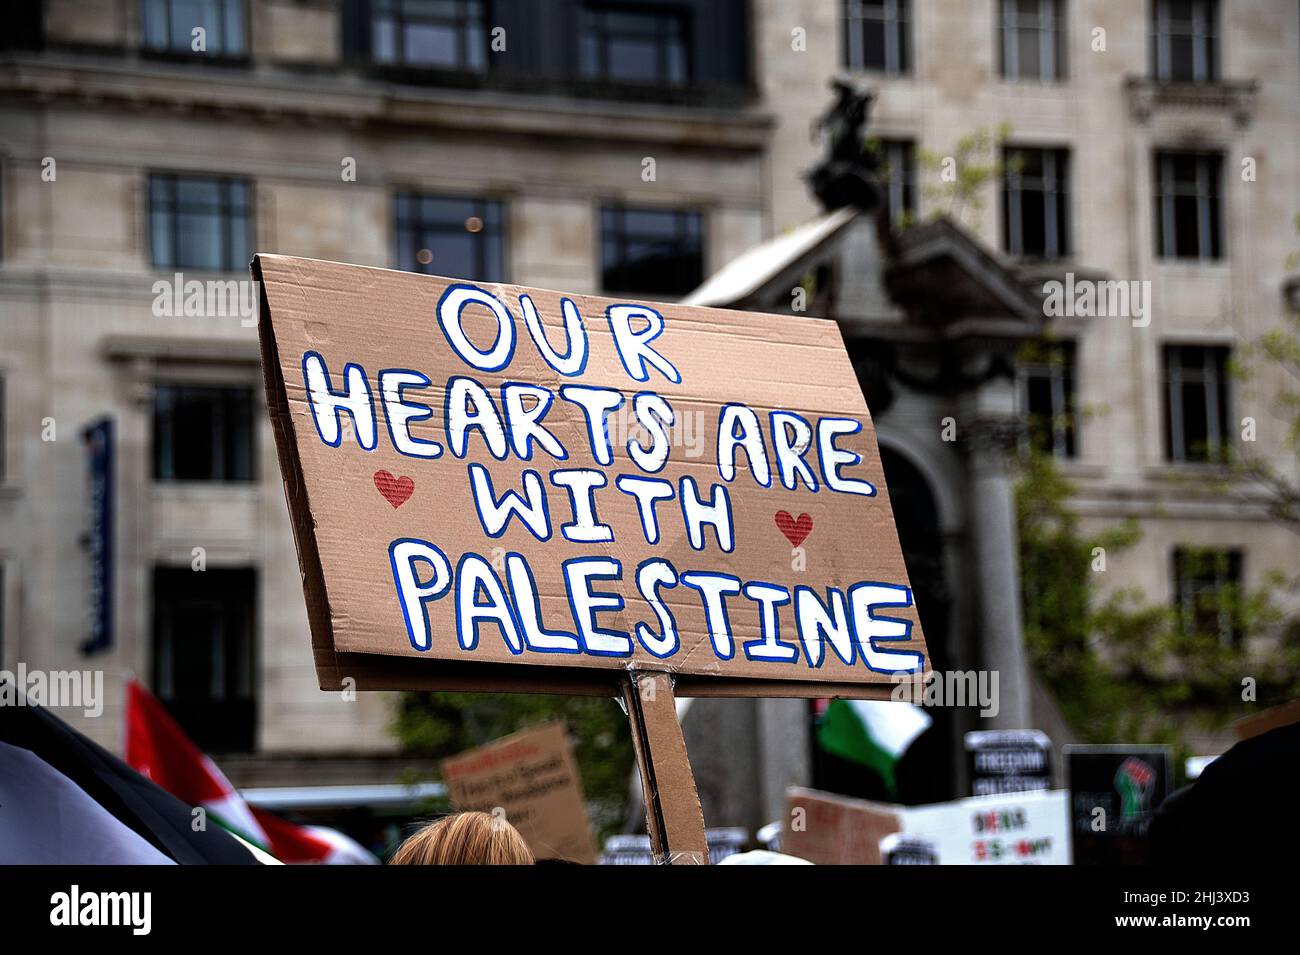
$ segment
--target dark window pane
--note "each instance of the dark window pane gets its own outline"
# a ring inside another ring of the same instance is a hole
[[[1197,207],[1197,199],[1193,196],[1174,196],[1175,255],[1179,257],[1197,257],[1200,251]]]
[[[1018,75],[1025,77],[1038,77],[1042,75],[1042,66],[1040,60],[1040,45],[1039,34],[1037,30],[1019,30],[1017,34],[1017,55]]]
[[[871,145],[879,163],[877,172],[882,194],[882,215],[896,228],[915,213],[915,145],[908,141],[879,141]]]
[[[584,9],[579,24],[579,67],[581,75],[590,79],[618,82],[666,85],[686,85],[690,80],[690,63],[687,46],[688,24],[686,10],[667,6],[624,9],[589,3]]]
[[[862,59],[861,66],[870,69],[884,70],[886,66],[885,34],[886,30],[885,24],[880,21],[864,21],[861,28],[862,32]]]
[[[1037,450],[1061,458],[1072,457],[1076,455],[1074,418],[1075,410],[1075,345],[1071,342],[1040,343],[1020,365],[1022,411],[1027,417],[1029,445]]]
[[[476,270],[476,244],[471,236],[441,235],[430,232],[420,233],[420,247],[432,253],[431,261],[426,265],[420,265],[419,271],[461,278],[470,277]]]
[[[253,477],[253,453],[252,394],[249,388],[167,385],[157,385],[154,394],[154,478],[159,480],[206,481],[251,481]]]
[[[1218,79],[1217,51],[1218,5],[1214,0],[1156,0],[1152,5],[1151,41],[1153,61],[1152,66],[1153,75],[1159,80],[1175,82],[1208,82]]]
[[[248,201],[249,187],[247,181],[223,178],[179,176],[156,174],[150,180],[149,228],[152,260],[155,267],[229,271],[245,269],[250,256],[251,212]]]
[[[845,33],[847,40],[847,64],[850,68],[877,70],[892,74],[906,73],[909,68],[909,47],[908,0],[845,0]]]
[[[641,208],[607,207],[602,210],[602,284],[605,291],[639,294],[683,295],[697,287],[703,280],[703,257],[701,216],[698,212]]]
[[[453,27],[430,24],[414,24],[407,28],[405,36],[405,59],[408,64],[454,67],[459,60],[460,32]]]
[[[376,62],[437,69],[481,71],[487,67],[487,36],[485,22],[485,4],[480,0],[385,0],[371,6],[371,55]]]
[[[244,56],[247,52],[244,0],[142,0],[142,30],[143,44],[146,49],[174,53],[192,53],[196,55]],[[197,27],[204,30],[204,50],[194,50],[194,31]]]
[[[255,746],[256,706],[254,689],[255,573],[249,569],[210,568],[200,573],[186,568],[155,568],[153,582],[153,681],[155,693],[198,746],[206,752],[250,752]]]
[[[1229,446],[1230,394],[1228,387],[1228,348],[1220,346],[1166,346],[1164,352],[1166,447],[1167,459],[1176,462],[1219,462],[1224,460]]]
[[[1221,253],[1219,180],[1222,168],[1221,157],[1215,154],[1161,152],[1156,154],[1154,173],[1156,188],[1155,203],[1157,254],[1163,257],[1218,258]]]
[[[1011,254],[1030,258],[1053,259],[1069,254],[1068,153],[1064,150],[1048,150],[1016,148],[1004,151],[1003,200],[1003,237],[1005,250]]]
[[[1169,79],[1184,81],[1191,81],[1195,78],[1193,42],[1192,36],[1174,36],[1169,38],[1169,58],[1170,62]]]
[[[1047,249],[1047,233],[1044,196],[1042,192],[1021,192],[1021,230],[1023,246],[1022,250],[1041,255],[1045,254]]]
[[[428,196],[402,193],[394,200],[397,265],[404,270],[481,281],[504,281],[504,216],[499,202],[473,198]]]
[[[386,17],[377,17],[372,24],[371,36],[372,40],[372,56],[377,62],[384,63],[396,62],[398,58],[397,31],[397,24],[393,19]]]
[[[1238,643],[1244,634],[1241,595],[1243,558],[1240,551],[1180,547],[1175,549],[1173,559],[1175,604],[1179,614],[1180,631],[1186,635],[1213,636],[1226,646]]]
[[[1209,437],[1205,389],[1203,383],[1182,383],[1178,397],[1182,404],[1183,412],[1183,440],[1186,447],[1188,460],[1204,461],[1208,459]]]

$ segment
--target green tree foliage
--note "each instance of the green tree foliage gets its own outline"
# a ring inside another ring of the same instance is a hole
[[[1178,743],[1188,719],[1210,729],[1300,694],[1300,626],[1284,623],[1271,595],[1288,582],[1278,573],[1258,592],[1246,593],[1231,585],[1192,594],[1180,603],[1151,603],[1136,588],[1117,588],[1103,597],[1097,584],[1114,558],[1137,543],[1141,535],[1134,520],[1090,535],[1081,531],[1078,517],[1068,505],[1075,491],[1051,457],[1033,452],[1025,458],[1017,489],[1017,517],[1026,640],[1034,666],[1051,690],[1067,722],[1088,742],[1130,740]],[[1226,559],[1222,551],[1186,549],[1181,557],[1190,576],[1208,576]],[[1253,680],[1254,702],[1243,699],[1243,680]]]
[[[1001,145],[1012,133],[1010,124],[1002,124],[994,129],[978,128],[958,139],[951,152],[945,155],[922,149],[917,151],[920,165],[929,172],[923,193],[929,204],[932,215],[945,215],[967,226],[975,225],[983,209],[990,186],[996,183],[1010,167],[1003,160]]]
[[[423,693],[410,692],[401,694],[394,721],[396,736],[410,753],[427,757],[434,768],[439,760],[528,727],[554,720],[565,720],[570,732],[594,830],[601,836],[618,830],[624,816],[634,757],[627,719],[617,701],[606,698],[519,694]]]
[[[1281,448],[1300,457],[1300,310],[1288,306],[1281,323],[1249,345],[1234,370],[1244,382],[1254,382],[1265,369],[1274,369],[1282,383],[1272,394],[1270,403],[1274,418],[1267,426],[1271,432],[1275,422],[1282,428]],[[1300,532],[1300,484],[1266,456],[1255,451],[1255,442],[1241,441],[1238,447],[1230,480],[1239,488],[1265,494],[1271,514],[1276,518],[1293,526]],[[1293,270],[1300,266],[1300,250],[1288,256],[1287,268]],[[1296,230],[1300,234],[1300,214],[1295,219]]]

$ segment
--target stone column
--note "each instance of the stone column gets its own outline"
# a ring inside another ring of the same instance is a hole
[[[1019,421],[1013,414],[982,414],[967,428],[966,439],[971,474],[971,534],[983,667],[998,671],[999,713],[988,721],[992,728],[1028,729],[1030,719],[1028,662],[1023,633],[1018,551],[1011,466],[1021,429]]]
[[[758,773],[760,825],[784,819],[787,789],[791,786],[809,786],[811,782],[811,737],[809,701],[802,699],[772,699],[762,698],[757,700],[757,723],[759,763]]]

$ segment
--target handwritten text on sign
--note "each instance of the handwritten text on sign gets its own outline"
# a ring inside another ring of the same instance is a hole
[[[279,319],[271,266],[301,261],[262,257],[289,398],[302,397],[297,437],[312,498],[329,503],[346,474],[357,475],[359,452],[375,456],[364,470],[373,520],[354,519],[356,532],[369,537],[400,515],[401,532],[385,534],[386,585],[403,623],[410,653],[481,655],[492,659],[593,665],[646,657],[725,675],[732,661],[752,676],[758,667],[788,666],[772,676],[802,679],[831,666],[838,681],[921,671],[925,660],[869,423],[838,338],[826,339],[827,323],[735,313],[735,318],[788,323],[796,339],[785,354],[757,328],[725,329],[715,311],[619,302],[441,280],[432,298],[429,279],[403,275],[389,312],[400,342],[386,343],[382,332],[311,335],[289,354],[294,323]],[[834,367],[799,370],[790,358],[816,357]],[[861,408],[809,410],[810,406],[846,401],[851,393]],[[354,479],[346,485],[352,509],[363,508]],[[806,397],[827,390],[833,378],[835,401]]]

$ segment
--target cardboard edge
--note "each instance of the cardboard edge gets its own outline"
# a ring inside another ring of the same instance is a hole
[[[338,657],[333,644],[333,630],[324,575],[311,522],[311,513],[283,378],[266,289],[262,273],[262,254],[255,254],[249,266],[251,276],[259,290],[258,335],[267,410],[272,426],[281,476],[294,537],[309,623],[314,661],[320,690],[342,688],[343,676],[339,674]]]
[[[1270,708],[1251,716],[1240,719],[1234,723],[1234,729],[1239,740],[1249,739],[1282,727],[1300,723],[1300,698]]]
[[[641,782],[653,855],[659,864],[708,864],[708,851],[703,814],[678,715],[672,680],[663,670],[628,674],[622,685]]]
[[[387,655],[316,649],[316,664],[322,690],[353,689],[367,691],[384,691],[522,693],[620,697],[624,678],[630,670],[535,666],[477,661],[423,660]],[[674,692],[677,697],[752,698],[840,698],[890,700],[895,684],[825,683],[802,681],[695,677],[673,673]],[[637,668],[637,672],[660,672]]]

